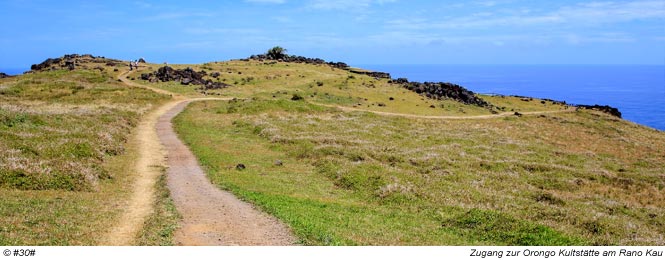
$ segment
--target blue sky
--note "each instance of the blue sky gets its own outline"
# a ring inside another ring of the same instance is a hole
[[[1,0],[0,5],[0,18],[3,24],[0,40],[0,68],[26,68],[49,57],[57,57],[69,53],[85,53],[128,60],[143,57],[152,62],[191,63],[242,58],[262,52],[275,45],[284,47],[294,54],[356,64],[665,64],[665,0],[609,1],[523,1],[519,0],[471,1],[343,0],[260,0],[226,1],[169,0],[165,1],[53,1]]]

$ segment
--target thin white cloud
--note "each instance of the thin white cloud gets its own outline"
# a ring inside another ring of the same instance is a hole
[[[251,3],[268,4],[282,4],[286,3],[286,0],[243,0],[246,2]]]
[[[184,33],[196,35],[217,35],[221,34],[240,35],[257,35],[266,33],[263,30],[255,28],[227,28],[193,27],[188,27],[183,30],[183,34]]]
[[[586,3],[562,7],[556,11],[534,14],[529,10],[509,14],[479,13],[484,15],[470,15],[463,17],[456,17],[438,21],[426,20],[421,18],[409,19],[402,19],[388,22],[389,27],[401,29],[421,30],[440,29],[494,28],[512,26],[521,26],[566,25],[578,27],[617,23],[651,19],[665,19],[665,1],[636,1],[632,2],[600,2]]]
[[[155,21],[170,20],[187,18],[200,17],[212,17],[216,15],[212,13],[202,12],[163,12],[165,13],[160,13],[144,17],[142,20],[147,21]]]
[[[628,43],[637,41],[632,36],[618,32],[586,33],[588,34],[570,33],[545,33],[541,34],[515,33],[502,33],[476,35],[422,32],[412,31],[389,31],[368,36],[363,39],[355,39],[352,41],[367,42],[378,45],[408,46],[417,45],[421,46],[428,45],[452,45],[465,46],[476,45],[513,46],[517,45],[542,46],[549,46],[556,43],[564,43],[570,45],[577,45],[593,43]]]
[[[373,5],[381,5],[396,2],[396,0],[311,0],[307,5],[309,8],[325,10],[353,10],[359,8],[367,8]]]
[[[153,6],[152,4],[144,1],[138,1],[134,2],[135,5],[141,8],[152,8]]]

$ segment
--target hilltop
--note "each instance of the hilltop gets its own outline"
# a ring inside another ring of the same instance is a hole
[[[128,171],[140,148],[131,135],[149,112],[176,98],[221,97],[230,101],[210,100],[193,102],[173,121],[176,132],[197,158],[212,183],[255,205],[284,222],[304,244],[330,245],[663,245],[665,189],[665,133],[622,120],[619,111],[605,106],[572,106],[561,101],[512,96],[480,95],[453,83],[416,82],[391,78],[389,74],[348,67],[345,63],[295,56],[272,57],[266,54],[238,60],[167,66],[142,62],[138,70],[128,72],[128,62],[89,55],[69,55],[34,65],[30,74],[0,79],[0,181],[1,193],[0,244],[95,244],[119,219],[133,192],[128,188],[138,177]],[[170,244],[176,219],[163,179],[155,185],[160,194],[150,218],[157,224],[144,227],[136,244]]]

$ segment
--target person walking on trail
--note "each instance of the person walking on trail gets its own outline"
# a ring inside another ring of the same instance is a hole
[[[131,72],[133,68],[133,61],[130,60],[129,64],[130,70]]]

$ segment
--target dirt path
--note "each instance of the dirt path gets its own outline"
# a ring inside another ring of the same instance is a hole
[[[195,100],[190,100],[180,103],[162,116],[157,124],[157,132],[168,153],[168,185],[177,208],[183,217],[180,229],[176,230],[175,237],[178,245],[292,245],[297,241],[291,234],[288,228],[276,219],[254,208],[251,204],[241,201],[229,192],[223,191],[211,184],[190,150],[178,138],[172,127],[171,120],[186,107],[188,103]]]
[[[373,113],[375,114],[387,116],[394,116],[411,118],[432,119],[453,119],[451,120],[460,119],[487,119],[503,117],[514,116],[516,112],[507,112],[496,114],[485,115],[465,116],[433,116],[419,115],[398,113],[378,111],[335,105],[324,104],[315,102],[309,102],[316,105],[339,109],[343,111],[350,112],[356,111]],[[570,108],[565,110],[536,111],[528,112],[519,112],[520,114],[525,115],[531,115],[548,114],[559,113],[574,112],[576,108]]]
[[[119,222],[102,240],[101,245],[131,245],[141,228],[144,222],[152,212],[156,182],[164,166],[168,167],[168,185],[177,208],[183,219],[175,235],[176,243],[180,245],[293,245],[296,241],[287,227],[276,219],[256,209],[250,204],[239,200],[229,193],[221,190],[210,183],[191,152],[177,137],[172,127],[171,120],[191,102],[205,100],[229,100],[220,98],[188,98],[160,89],[135,83],[126,79],[127,71],[117,77],[126,85],[149,89],[159,93],[170,95],[174,98],[147,114],[138,125],[135,136],[139,154],[134,167],[135,182],[130,200]]]
[[[178,103],[175,99],[153,110],[143,117],[137,126],[132,142],[138,147],[138,157],[134,163],[132,175],[135,176],[136,180],[132,188],[132,194],[118,224],[110,230],[100,244],[105,245],[131,245],[139,231],[141,230],[143,223],[152,212],[153,208],[153,201],[155,190],[155,184],[162,170],[165,166],[164,160],[165,154],[154,127],[161,115],[165,113]],[[124,77],[129,73],[125,72],[117,76],[124,84],[133,86],[146,88],[146,86],[138,86]],[[164,91],[155,91],[164,94],[171,94]]]
[[[273,217],[256,209],[250,204],[239,200],[229,192],[223,191],[211,184],[192,153],[178,138],[173,129],[171,120],[191,102],[205,100],[229,100],[222,98],[190,98],[164,90],[136,83],[126,79],[129,71],[119,74],[118,79],[127,85],[149,89],[158,93],[171,95],[173,99],[148,113],[136,127],[135,142],[140,151],[134,167],[136,178],[129,203],[119,222],[102,241],[101,245],[130,245],[142,228],[144,222],[152,212],[156,181],[160,175],[163,167],[168,167],[168,186],[177,209],[183,217],[179,229],[174,233],[177,245],[292,245],[297,241],[286,226]],[[486,119],[513,115],[513,113],[504,113],[492,115],[468,116],[426,116],[375,111],[327,104],[313,103],[321,106],[332,107],[345,111],[358,111],[369,112],[381,115],[433,119]],[[523,115],[570,112],[571,110],[522,112]]]

